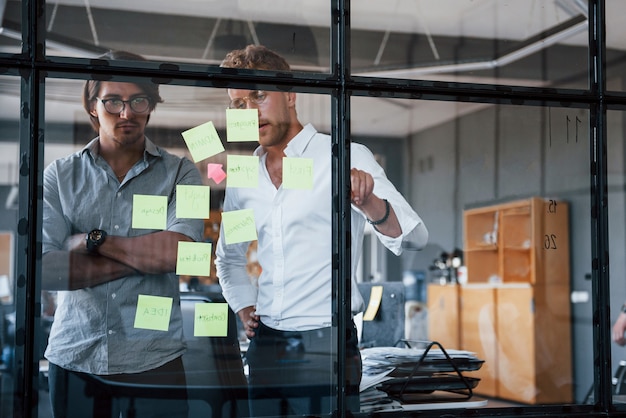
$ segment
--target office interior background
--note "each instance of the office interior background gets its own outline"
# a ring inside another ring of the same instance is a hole
[[[480,414],[564,416],[585,412],[614,417],[626,410],[611,395],[613,378],[626,358],[626,349],[610,342],[610,328],[626,298],[626,151],[625,146],[626,3],[622,1],[547,0],[509,1],[487,0],[296,1],[276,0],[200,1],[0,0],[0,235],[3,318],[2,416],[45,416],[45,385],[35,369],[45,346],[45,301],[39,295],[39,243],[41,232],[41,172],[50,161],[78,150],[95,136],[81,103],[82,84],[95,74],[121,80],[150,79],[160,83],[164,102],[158,105],[146,133],[157,144],[180,155],[188,155],[181,132],[209,121],[225,131],[226,87],[292,90],[298,92],[299,119],[344,141],[362,142],[372,149],[394,183],[421,216],[430,231],[429,245],[422,251],[406,250],[400,258],[387,253],[368,238],[359,268],[363,283],[402,282],[412,276],[418,289],[415,300],[426,315],[432,314],[427,288],[434,284],[498,285],[504,279],[497,272],[478,274],[484,261],[469,264],[468,215],[472,211],[540,197],[542,202],[556,202],[565,215],[567,228],[557,236],[547,231],[520,245],[540,248],[525,268],[535,268],[557,245],[563,255],[536,274],[515,273],[523,284],[537,284],[556,271],[567,272],[566,287],[549,290],[542,302],[549,311],[553,300],[568,300],[554,332],[568,337],[556,344],[543,344],[546,334],[519,332],[517,340],[532,343],[532,361],[548,369],[559,356],[571,356],[571,377],[564,377],[568,397],[527,399],[501,395],[516,389],[485,386],[489,398],[511,400],[510,406],[482,408]],[[227,51],[252,43],[263,44],[285,56],[292,66],[292,73],[222,71],[218,66]],[[107,62],[96,59],[111,48],[142,54],[149,63]],[[443,254],[460,254],[463,275],[440,266]],[[225,186],[211,183],[213,204],[218,212]],[[229,144],[229,153],[250,153],[255,144]],[[452,333],[461,333],[456,342],[463,349],[462,307]],[[518,316],[500,315],[497,320],[514,328]],[[347,112],[338,116],[337,108],[346,98]],[[225,156],[216,156],[209,162],[226,164]],[[501,364],[498,373],[505,375],[510,364]],[[206,174],[206,161],[197,167]],[[428,328],[426,316],[419,325]],[[218,283],[213,276],[205,284]]]

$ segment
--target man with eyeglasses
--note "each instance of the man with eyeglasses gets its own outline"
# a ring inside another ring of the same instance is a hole
[[[98,136],[78,152],[52,162],[44,172],[42,289],[58,292],[58,302],[45,355],[49,362],[49,384],[54,417],[90,417],[93,406],[87,397],[94,397],[96,406],[101,391],[91,384],[95,378],[128,384],[180,386],[185,392],[186,382],[181,356],[185,350],[179,292],[179,281],[176,275],[177,248],[179,241],[201,241],[203,237],[203,220],[176,218],[176,185],[202,185],[201,176],[193,163],[187,159],[172,155],[150,141],[144,133],[152,111],[161,100],[158,86],[149,82],[141,83],[89,80],[84,86],[83,105]],[[133,413],[137,417],[188,417],[187,397],[181,399],[126,399],[115,404],[123,417]],[[165,196],[167,201],[165,229],[138,229],[132,225],[134,198],[139,195]],[[139,306],[139,298],[156,297],[165,302],[159,314],[165,313],[166,330],[134,325],[139,309],[154,309],[150,304]],[[140,56],[123,52],[113,52],[103,58],[115,60],[143,60]]]
[[[346,369],[348,409],[358,412],[361,363],[354,324],[347,336],[346,359],[337,359],[332,312],[332,232],[331,138],[300,122],[296,110],[296,94],[291,92],[228,89],[231,109],[258,109],[259,127],[259,146],[253,154],[260,157],[258,188],[226,188],[224,212],[253,208],[258,236],[257,258],[262,270],[256,287],[251,283],[245,271],[246,244],[226,244],[221,233],[216,252],[216,267],[225,298],[241,320],[250,342],[246,355],[249,370],[250,408],[254,416],[327,414],[332,412],[336,368],[345,363]],[[419,250],[426,244],[428,233],[424,223],[389,180],[371,152],[363,145],[352,143],[351,148],[351,235],[352,275],[343,279],[351,282],[352,313],[363,312],[364,303],[356,285],[356,269],[362,248],[365,224],[371,224],[375,237],[398,256],[405,244]],[[226,68],[291,71],[283,57],[262,46],[252,46],[230,52],[221,64]],[[313,163],[313,186],[311,191],[283,188],[283,161],[284,157],[312,159]]]

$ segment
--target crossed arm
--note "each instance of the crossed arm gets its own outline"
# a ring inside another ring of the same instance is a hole
[[[178,241],[192,241],[192,239],[180,233],[169,231],[160,231],[155,233],[134,237],[126,237],[108,236],[106,240],[98,249],[98,253],[92,254],[87,252],[85,244],[85,234],[77,234],[69,237],[63,250],[49,251],[42,257],[42,287],[46,290],[74,290],[93,286],[121,278],[133,274],[157,274],[175,271],[177,258]]]

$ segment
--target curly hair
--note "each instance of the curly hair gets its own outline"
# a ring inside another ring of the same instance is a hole
[[[246,69],[269,70],[278,71],[282,70],[286,71],[290,71],[290,66],[284,58],[275,52],[262,45],[248,45],[245,48],[229,52],[221,63],[221,67],[228,68]]]

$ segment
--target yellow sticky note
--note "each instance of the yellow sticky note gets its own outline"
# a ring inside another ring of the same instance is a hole
[[[224,147],[212,122],[210,121],[182,132],[182,135],[193,159],[196,162],[203,160],[224,151]]]
[[[244,209],[242,210],[223,212],[222,215],[222,222],[224,237],[226,244],[232,244],[242,242],[253,241],[257,239],[257,234],[253,209]]]
[[[227,187],[243,187],[254,188],[258,187],[259,157],[257,156],[231,155],[227,155]]]
[[[176,218],[207,219],[210,217],[210,186],[192,185],[176,185]]]
[[[258,142],[259,138],[258,111],[257,109],[226,109],[227,137],[227,142],[233,142],[254,141]]]
[[[210,337],[223,337],[227,336],[228,326],[228,307],[227,303],[203,303],[195,303],[194,324],[194,336],[199,337],[209,336]]]
[[[363,319],[365,321],[372,321],[375,317],[377,313],[381,303],[383,292],[383,286],[372,286],[368,306],[364,314]]]
[[[304,158],[283,157],[283,188],[288,189],[313,189],[313,159]]]
[[[162,331],[167,331],[169,327],[173,299],[169,297],[165,297],[145,295],[138,295],[137,309],[134,324],[134,328],[148,329]]]
[[[137,194],[133,196],[132,224],[132,228],[139,229],[151,229],[164,230],[167,226],[167,204],[168,206],[167,196],[149,195],[143,195]]]
[[[196,242],[178,241],[176,273],[178,275],[203,276],[210,276],[211,268],[212,243]]]

